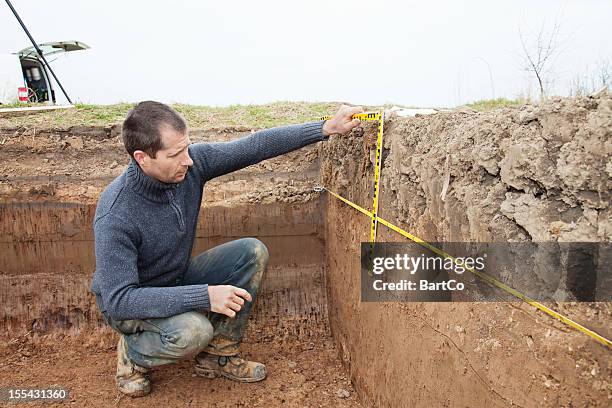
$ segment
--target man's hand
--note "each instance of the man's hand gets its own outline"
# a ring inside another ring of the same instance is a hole
[[[252,299],[251,295],[244,289],[243,289],[229,285],[219,285],[213,286],[209,285],[208,288],[209,298],[211,306],[211,311],[224,314],[230,317],[235,317],[237,312],[239,312],[244,304],[245,300],[250,302]]]
[[[323,132],[326,136],[332,134],[345,134],[360,124],[359,119],[352,119],[352,115],[364,112],[362,107],[351,107],[346,105],[342,105],[336,114],[330,119],[325,122],[323,126]]]

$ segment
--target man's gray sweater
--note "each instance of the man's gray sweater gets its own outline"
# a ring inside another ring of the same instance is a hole
[[[99,199],[94,220],[96,267],[90,289],[101,299],[101,309],[117,320],[155,318],[166,317],[197,309],[210,309],[207,285],[182,285],[182,278],[190,262],[204,183],[214,178],[327,138],[322,131],[323,121],[258,131],[238,140],[222,143],[197,143],[189,146],[189,153],[194,163],[182,182],[174,184],[163,183],[145,174],[133,158],[126,170],[105,189]]]

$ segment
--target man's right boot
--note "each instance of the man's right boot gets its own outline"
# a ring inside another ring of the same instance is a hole
[[[117,347],[117,366],[116,381],[119,391],[131,397],[140,397],[149,394],[151,389],[150,381],[147,377],[148,369],[137,365],[132,362],[128,356],[128,350],[124,335],[121,335]]]

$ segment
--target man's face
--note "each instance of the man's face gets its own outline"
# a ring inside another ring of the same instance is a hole
[[[160,181],[167,183],[177,183],[183,181],[190,166],[192,166],[193,162],[188,153],[188,148],[190,141],[187,130],[183,133],[176,131],[170,126],[162,125],[160,129],[163,147],[156,154],[154,159],[147,154],[137,150],[134,155],[144,172],[148,175]]]

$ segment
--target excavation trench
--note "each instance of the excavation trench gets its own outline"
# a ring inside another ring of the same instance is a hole
[[[265,383],[247,389],[222,381],[203,383],[191,377],[189,364],[159,370],[153,400],[183,406],[189,401],[222,405],[247,401],[250,405],[335,406],[576,406],[607,406],[612,396],[610,351],[605,346],[520,302],[406,303],[360,302],[360,243],[369,240],[369,219],[331,196],[312,191],[319,183],[366,208],[371,208],[376,124],[366,124],[359,130],[244,169],[207,184],[193,254],[229,240],[251,235],[264,241],[270,252],[270,263],[245,341],[246,351],[269,365],[271,376]],[[389,118],[386,123],[381,182],[380,215],[428,241],[585,241],[610,242],[610,154],[612,98],[607,97],[555,100],[541,106],[503,109],[487,113],[453,112],[413,118]],[[95,263],[91,225],[98,193],[122,170],[126,161],[115,130],[92,134],[49,131],[36,139],[25,130],[10,129],[2,150],[0,223],[1,243],[0,291],[4,365],[0,365],[0,388],[16,377],[23,383],[66,382],[75,389],[75,401],[99,406],[113,401],[114,334],[104,327],[88,289]],[[612,310],[610,302],[588,303],[552,302],[551,306],[610,339]],[[194,130],[192,141],[226,140],[247,135],[250,129]],[[378,241],[403,241],[395,232],[380,226]],[[511,276],[519,284],[530,281],[524,276]],[[611,277],[598,274],[600,284]],[[34,368],[30,365],[37,360],[46,362]],[[566,295],[561,283],[556,292]]]
[[[105,325],[89,289],[95,264],[92,224],[98,193],[123,169],[126,159],[116,135],[93,136],[78,129],[72,132],[50,132],[35,138],[11,131],[0,153],[6,173],[0,182],[2,193],[0,205],[0,259],[0,328],[0,387],[16,384],[33,386],[62,385],[71,389],[73,401],[79,406],[109,406],[116,402],[117,394],[114,383],[115,351],[118,335]],[[211,380],[194,378],[190,361],[155,369],[153,376],[154,390],[147,400],[122,401],[122,404],[183,406],[193,403],[209,406],[330,406],[359,407],[358,397],[340,360],[329,330],[325,280],[326,259],[323,198],[304,187],[319,178],[319,164],[316,145],[304,149],[216,179],[207,184],[196,233],[193,255],[220,244],[243,237],[257,237],[268,247],[270,260],[243,343],[243,351],[247,357],[266,363],[270,374],[266,381],[248,386],[223,379]],[[220,131],[191,131],[192,141],[225,140],[245,136],[250,130],[224,129]]]
[[[88,288],[95,265],[94,240],[92,228],[95,204],[85,204],[46,202],[0,204],[0,215],[3,240],[0,249],[3,259],[1,293],[3,335],[10,337],[30,332],[43,334],[59,330],[76,332],[98,326],[102,322]],[[319,199],[299,204],[275,203],[258,205],[214,206],[202,208],[193,253],[196,255],[209,248],[240,237],[253,236],[262,240],[270,250],[270,261],[251,326],[258,329],[269,329],[278,334],[301,336],[324,332],[327,323],[327,307],[324,282],[325,257],[321,208]]]

